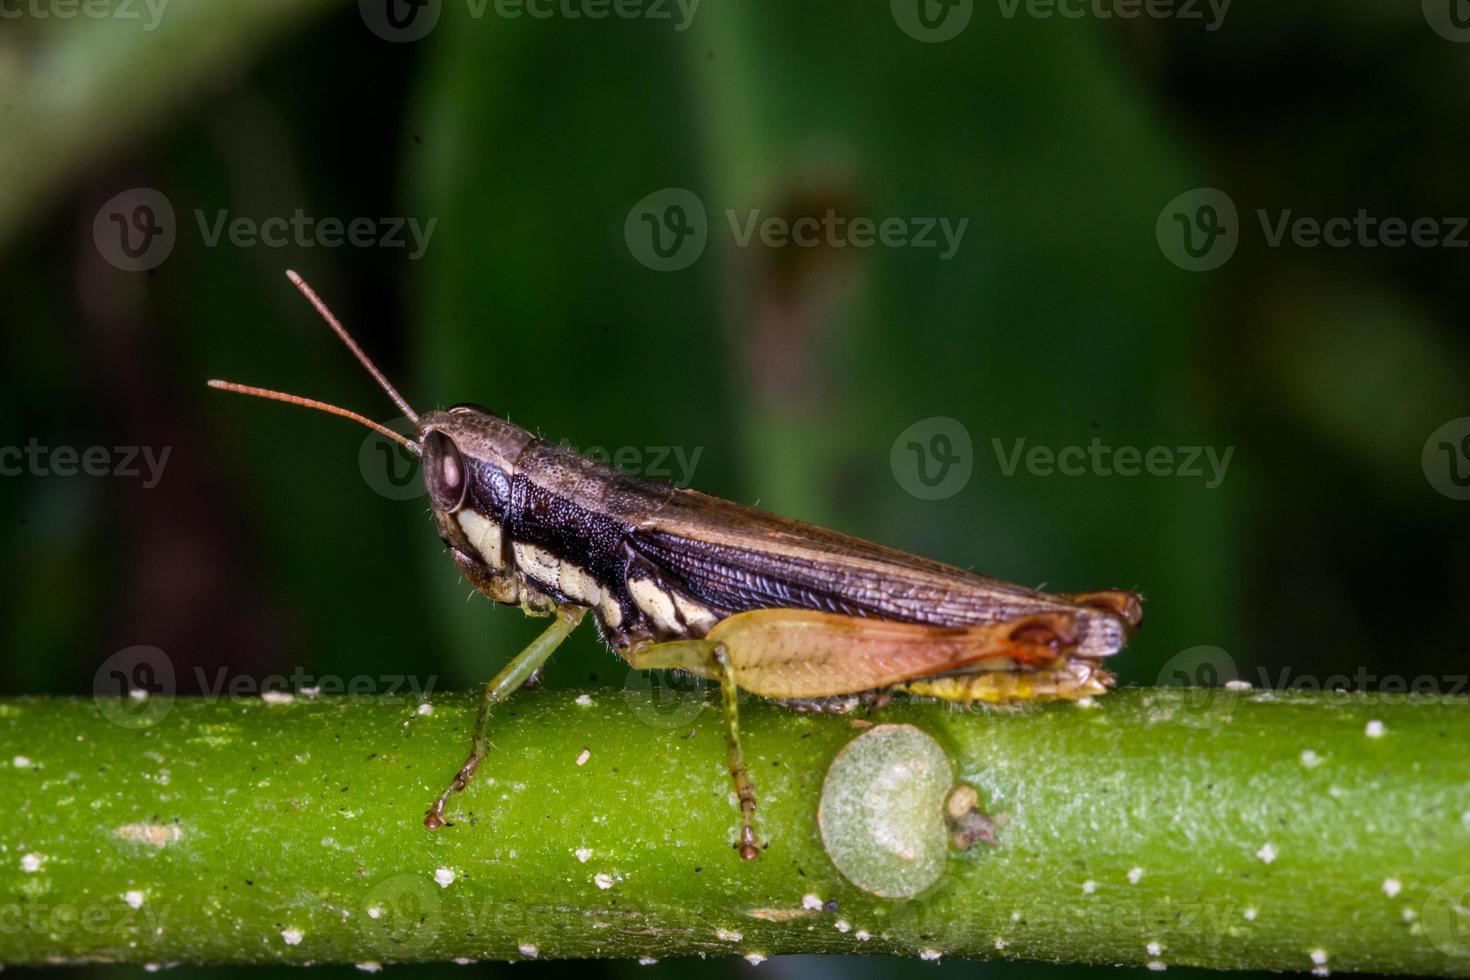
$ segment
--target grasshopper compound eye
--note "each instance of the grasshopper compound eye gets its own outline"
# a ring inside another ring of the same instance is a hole
[[[423,469],[425,481],[435,508],[443,512],[452,513],[458,510],[464,501],[468,482],[462,455],[452,439],[438,430],[426,434],[423,444]]]

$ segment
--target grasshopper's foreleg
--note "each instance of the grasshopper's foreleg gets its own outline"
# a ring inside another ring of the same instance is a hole
[[[731,657],[724,645],[706,640],[689,640],[660,643],[623,654],[636,669],[682,669],[706,678],[717,678],[720,682],[723,706],[728,769],[733,782],[741,815],[741,826],[737,845],[743,860],[755,860],[762,847],[754,831],[754,815],[757,808],[756,790],[745,759],[740,739],[738,709],[739,686],[736,670]]]
[[[437,829],[444,825],[443,811],[451,795],[465,789],[488,752],[487,730],[491,707],[507,698],[537,673],[545,662],[582,620],[587,610],[579,607],[559,607],[553,622],[484,687],[480,698],[470,753],[460,770],[428,811],[424,823],[428,829]]]

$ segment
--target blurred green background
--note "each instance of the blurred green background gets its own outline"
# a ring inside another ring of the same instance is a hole
[[[423,497],[399,486],[379,445],[339,420],[207,391],[205,378],[225,377],[324,398],[387,420],[395,412],[281,275],[294,267],[312,282],[419,410],[474,400],[555,440],[649,464],[682,451],[697,488],[1027,584],[1065,591],[1124,586],[1146,594],[1145,626],[1115,664],[1125,684],[1217,679],[1222,668],[1259,683],[1324,683],[1329,676],[1428,678],[1448,688],[1468,670],[1470,510],[1453,480],[1470,462],[1431,434],[1470,413],[1467,251],[1462,247],[1274,244],[1259,216],[1432,218],[1442,238],[1470,208],[1460,143],[1470,95],[1470,49],[1444,4],[1244,2],[1167,17],[1041,16],[1034,5],[923,1],[943,41],[916,19],[919,3],[702,0],[695,9],[651,0],[595,20],[596,0],[559,0],[547,18],[468,0],[163,1],[80,17],[58,0],[0,1],[0,446],[168,448],[162,480],[57,475],[30,467],[0,480],[0,693],[89,693],[101,662],[134,644],[164,650],[183,694],[220,675],[411,676],[416,684],[466,689],[491,674],[539,628],[468,593],[434,534]],[[953,258],[941,248],[739,245],[726,212],[738,215],[967,220]],[[1088,445],[1234,448],[1225,477],[1007,474],[995,447]],[[300,234],[281,247],[209,239],[220,212],[255,222],[300,211],[313,218],[433,221],[427,247],[329,246]],[[685,269],[650,269],[636,205],[668,187],[691,191],[708,216],[708,245]],[[1198,188],[1218,188],[1235,208],[1234,252],[1203,272],[1183,268],[1170,203]],[[942,500],[911,494],[904,432],[951,417],[969,438],[969,478]],[[763,976],[852,978],[985,972],[1014,979],[1081,972],[1034,966],[783,958],[760,966]],[[166,258],[128,272],[110,214],[134,215],[139,187],[161,194],[173,211]],[[630,673],[584,629],[548,668],[551,686],[625,686]],[[658,976],[689,967],[534,963],[515,972]],[[704,974],[745,974],[739,961],[700,964]]]

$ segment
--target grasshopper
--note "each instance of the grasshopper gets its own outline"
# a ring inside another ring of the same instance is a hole
[[[1120,589],[1057,596],[991,578],[693,491],[632,475],[553,444],[473,404],[417,415],[301,276],[287,272],[294,284],[416,428],[412,439],[354,412],[300,396],[223,381],[209,381],[211,387],[328,412],[362,424],[418,454],[435,524],[452,560],[469,583],[490,599],[552,622],[482,689],[469,756],[424,817],[428,829],[442,828],[449,798],[466,789],[487,754],[489,711],[529,681],[590,610],[605,643],[635,668],[683,671],[721,685],[728,768],[739,804],[739,829],[734,845],[744,859],[755,859],[763,847],[755,831],[756,791],[742,751],[737,696],[741,690],[797,708],[838,710],[858,695],[879,703],[894,691],[966,704],[1070,700],[1103,694],[1115,683],[1101,661],[1119,651],[1141,619],[1141,597]]]

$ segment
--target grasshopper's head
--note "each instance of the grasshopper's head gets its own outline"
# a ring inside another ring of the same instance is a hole
[[[476,405],[456,405],[447,411],[428,413],[417,422],[423,476],[439,533],[463,575],[478,589],[497,601],[515,603],[523,598],[507,552],[508,544],[502,531],[518,459],[525,448],[536,440],[534,435]]]
[[[442,412],[427,413],[418,420],[417,430],[424,480],[436,517],[452,517],[465,507],[499,521],[509,503],[511,481],[521,452],[536,439],[531,433],[478,406],[462,403]]]

